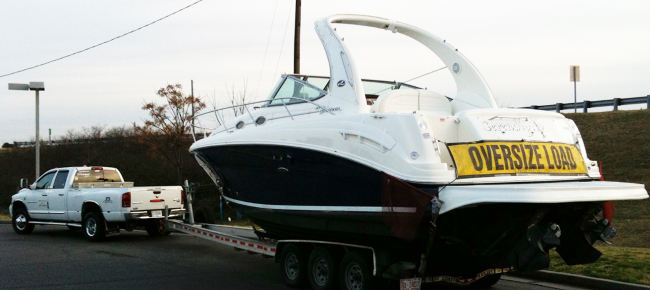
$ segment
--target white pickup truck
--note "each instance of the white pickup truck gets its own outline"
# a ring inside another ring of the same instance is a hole
[[[101,241],[108,235],[118,234],[121,228],[130,231],[139,226],[144,226],[148,233],[153,236],[164,235],[170,233],[163,226],[164,211],[167,210],[167,218],[178,218],[184,214],[184,193],[181,186],[147,187],[133,187],[133,182],[124,182],[122,175],[116,168],[104,167],[68,167],[52,169],[46,172],[34,183],[28,186],[27,179],[21,179],[21,190],[13,196],[9,210],[12,217],[13,229],[19,234],[30,234],[36,224],[45,225],[62,225],[74,230],[82,228],[85,236],[91,241]]]

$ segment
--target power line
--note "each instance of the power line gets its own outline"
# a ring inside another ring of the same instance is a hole
[[[279,0],[276,0],[276,2],[274,10],[268,38],[267,37],[267,42],[266,46],[263,60],[258,81],[258,83],[254,96],[257,97],[257,94],[261,80],[262,75],[265,61],[267,54],[269,44],[273,27],[274,23],[275,15],[276,15],[277,7]]]
[[[121,35],[100,43],[84,49],[64,56],[50,61],[20,70],[11,73],[0,75],[0,77],[3,77],[11,75],[32,69],[49,64],[50,63],[58,61],[69,57],[86,51],[91,49],[113,41],[120,38],[149,26],[160,21],[180,12],[203,1],[204,0],[199,0],[185,7],[165,16],[154,21],[150,23],[128,32]]]
[[[282,52],[284,43],[286,36],[289,22],[293,5],[290,5],[289,16],[288,14],[287,21],[285,26],[285,30],[281,46],[280,52],[278,56],[278,60],[276,64],[275,72],[273,76],[274,78],[277,74],[277,71],[281,57]]]

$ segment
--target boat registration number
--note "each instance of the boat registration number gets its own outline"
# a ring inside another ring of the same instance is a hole
[[[546,174],[569,175],[585,175],[587,171],[582,155],[575,145],[537,142],[483,142],[481,143],[469,143],[447,144],[460,178],[501,175],[506,174],[514,175],[521,174]]]

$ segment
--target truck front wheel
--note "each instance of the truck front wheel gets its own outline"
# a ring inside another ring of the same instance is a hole
[[[14,213],[12,219],[12,225],[15,232],[19,234],[30,234],[34,229],[34,224],[30,224],[30,218],[27,212],[23,209],[17,209]]]
[[[90,212],[85,215],[82,225],[83,225],[84,234],[89,241],[94,242],[103,241],[105,238],[105,229],[103,217],[101,215],[94,212]]]

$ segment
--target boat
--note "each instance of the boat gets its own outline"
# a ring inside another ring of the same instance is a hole
[[[223,198],[273,238],[321,240],[372,245],[418,259],[426,252],[429,272],[470,278],[483,270],[496,268],[523,271],[542,269],[549,266],[548,251],[554,247],[569,265],[595,262],[601,254],[592,246],[596,241],[614,237],[615,231],[601,212],[605,201],[648,199],[646,189],[641,184],[601,181],[598,163],[589,159],[577,125],[559,113],[527,109],[499,108],[487,84],[472,63],[448,42],[420,28],[392,20],[363,15],[334,15],[315,22],[315,29],[325,49],[330,69],[330,76],[283,75],[267,99],[204,113],[215,116],[222,125],[190,147],[190,151],[212,179],[221,188]],[[440,58],[456,83],[457,94],[450,96],[402,82],[362,79],[350,51],[334,26],[345,24],[385,30],[407,36],[422,44]],[[241,114],[228,120],[218,113],[237,108]]]

